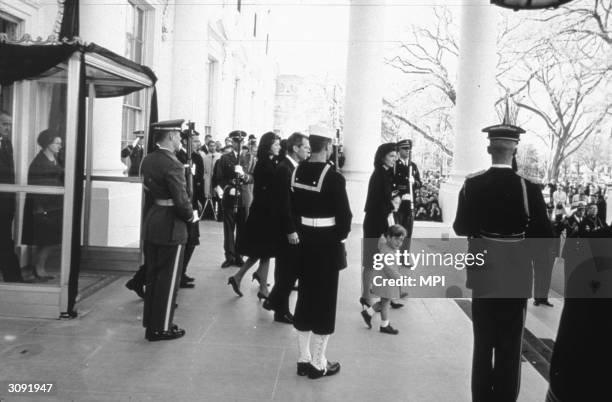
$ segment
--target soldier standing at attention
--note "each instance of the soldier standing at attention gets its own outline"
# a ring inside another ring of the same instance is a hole
[[[415,192],[422,185],[418,168],[415,163],[410,160],[411,158],[412,141],[409,139],[399,140],[397,144],[399,155],[396,162],[394,172],[394,183],[401,197],[400,211],[402,211],[403,221],[399,223],[407,230],[407,235],[401,250],[410,250],[410,245],[413,229],[414,220]]]
[[[151,126],[154,131],[154,140],[158,147],[144,158],[141,167],[141,173],[149,207],[144,220],[143,232],[146,274],[146,287],[143,320],[143,324],[146,329],[145,338],[151,341],[168,340],[182,337],[186,332],[172,323],[176,295],[182,272],[182,263],[185,245],[187,241],[187,223],[198,222],[198,213],[194,210],[187,194],[184,167],[175,154],[181,147],[180,133],[182,120],[155,123]]]
[[[504,119],[504,123],[483,129],[487,134],[491,144],[486,148],[492,159],[492,166],[487,170],[468,176],[460,192],[456,217],[453,228],[458,235],[468,236],[468,251],[474,253],[485,253],[484,265],[467,270],[467,287],[472,289],[472,314],[474,342],[471,389],[473,401],[515,401],[519,393],[522,337],[526,311],[526,300],[531,297],[533,280],[532,262],[543,261],[548,251],[542,245],[547,243],[544,239],[538,240],[539,249],[528,244],[536,241],[529,237],[552,237],[552,231],[543,197],[538,185],[527,180],[514,172],[511,165],[523,129],[507,123],[508,119]],[[534,269],[551,269],[547,264],[541,264]]]
[[[311,158],[297,166],[292,175],[291,184],[295,217],[298,222],[297,231],[299,239],[298,294],[294,317],[294,326],[298,333],[298,343],[299,357],[297,365],[297,374],[302,376],[307,375],[312,379],[336,374],[340,369],[340,363],[327,361],[325,354],[328,341],[335,328],[335,321],[339,271],[346,267],[346,256],[344,242],[350,232],[352,215],[350,210],[344,177],[333,169],[328,160],[332,152],[332,135],[324,127],[311,127],[310,136]],[[311,356],[310,342],[313,333],[314,350]]]

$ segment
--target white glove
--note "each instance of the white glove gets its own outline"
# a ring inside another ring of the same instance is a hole
[[[200,219],[197,210],[193,210],[193,215],[191,219],[189,221],[190,223],[194,223],[199,221]]]
[[[236,190],[235,188],[231,188],[229,191],[229,195],[234,196],[236,195]]]
[[[411,198],[410,194],[406,193],[407,194],[402,195],[401,200],[408,201],[412,200],[411,199]]]
[[[223,191],[220,186],[216,186],[214,189],[215,193],[217,194],[218,198],[222,198],[223,194]]]
[[[240,165],[236,165],[234,169],[234,172],[240,174],[238,175],[243,176],[245,174],[242,166]]]
[[[415,180],[413,176],[410,176],[409,178],[409,182],[412,184],[416,183],[415,182]]]
[[[196,167],[193,163],[191,166],[191,172],[192,176],[195,176],[196,172]]]
[[[297,233],[295,232],[288,234],[287,236],[289,244],[290,244],[294,245],[299,244],[299,237]]]

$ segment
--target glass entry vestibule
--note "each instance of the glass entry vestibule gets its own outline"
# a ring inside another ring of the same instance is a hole
[[[139,177],[126,175],[130,164],[122,165],[122,157],[127,147],[122,120],[126,96],[139,97],[143,111],[130,121],[130,134],[144,137],[139,146],[147,150],[147,138],[150,104],[156,79],[152,71],[94,44],[66,43],[9,43],[0,41],[0,266],[3,280],[0,284],[0,316],[40,317],[51,318],[75,315],[79,289],[79,277],[83,269],[137,269],[140,257],[140,231],[142,190]],[[113,155],[118,163],[110,162]],[[127,138],[131,145],[137,142]]]

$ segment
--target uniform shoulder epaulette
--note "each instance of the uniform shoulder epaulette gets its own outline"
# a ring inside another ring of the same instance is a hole
[[[470,179],[481,175],[485,173],[488,170],[484,169],[483,170],[469,174],[466,177],[466,179]]]
[[[517,173],[517,175],[524,179],[532,184],[540,185],[539,180],[538,178],[530,177],[520,173]]]

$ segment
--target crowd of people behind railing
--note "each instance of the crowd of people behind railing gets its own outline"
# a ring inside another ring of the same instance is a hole
[[[422,187],[416,191],[415,198],[415,220],[426,221],[431,221],[442,222],[442,215],[438,200],[440,185],[445,179],[439,172],[428,170],[422,174]]]
[[[543,192],[549,216],[558,236],[564,231],[567,237],[576,237],[601,228],[607,226],[607,217],[606,186],[590,183],[581,184],[575,181],[557,184],[551,183],[544,185]]]

